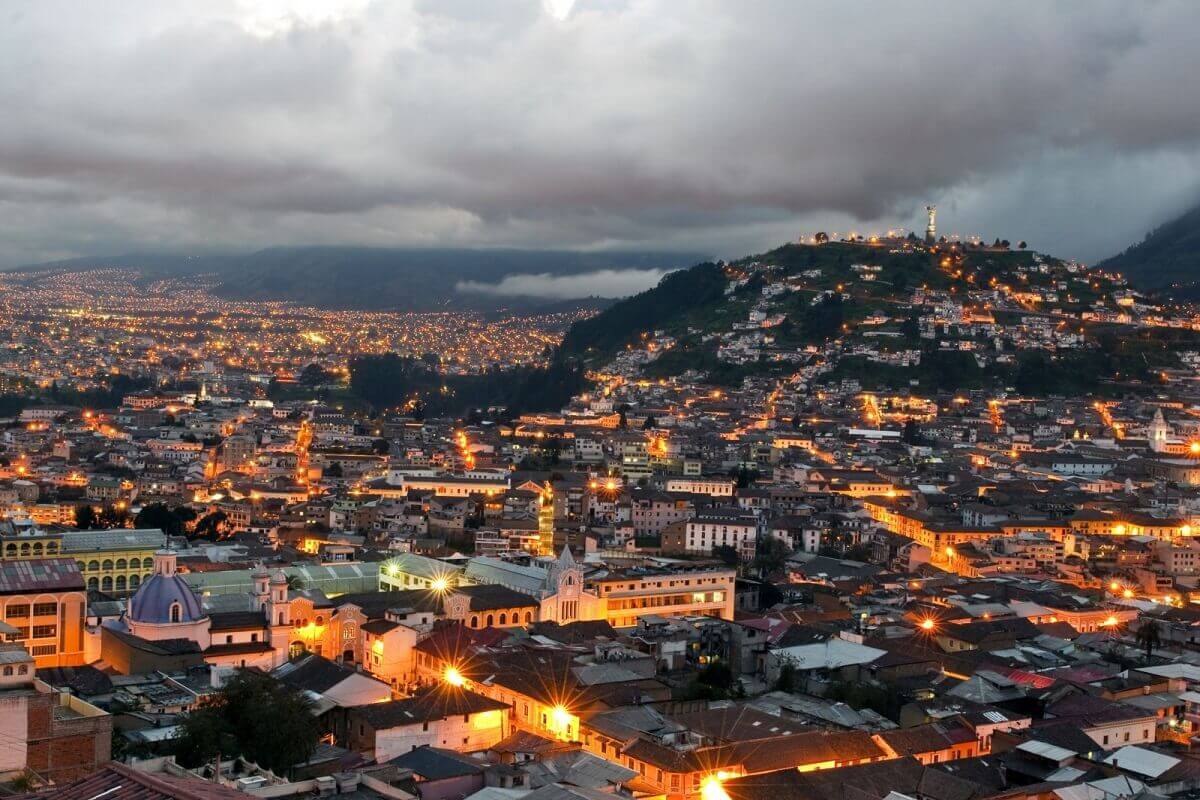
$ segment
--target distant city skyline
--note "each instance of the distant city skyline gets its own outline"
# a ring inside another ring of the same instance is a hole
[[[937,204],[941,231],[1027,241],[1037,249],[1088,262],[1113,254],[1200,199],[1200,108],[1186,100],[1200,57],[1190,40],[1200,9],[1189,3],[1055,5],[1034,2],[985,6],[935,2],[877,5],[570,0],[513,2],[225,2],[130,2],[114,9],[52,1],[13,8],[0,33],[0,86],[9,122],[0,132],[0,266],[147,250],[247,250],[276,245],[327,244],[685,250],[729,258],[792,240],[801,230],[924,230],[924,206]]]

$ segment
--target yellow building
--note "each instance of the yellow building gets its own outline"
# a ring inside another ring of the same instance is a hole
[[[63,533],[59,531],[47,531],[36,528],[21,529],[6,525],[4,530],[0,532],[0,557],[5,561],[36,559],[58,556],[61,552]]]
[[[160,529],[112,529],[101,531],[70,531],[62,533],[61,555],[75,559],[87,589],[117,595],[132,594],[153,572],[153,558],[156,551],[165,548],[166,536]]]

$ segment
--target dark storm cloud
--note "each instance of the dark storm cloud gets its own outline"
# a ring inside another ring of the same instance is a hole
[[[635,0],[620,2],[425,0],[274,0],[180,3],[131,1],[116,6],[69,2],[14,5],[0,33],[0,264],[77,253],[160,247],[242,247],[292,243],[480,244],[598,248],[637,245],[740,254],[792,238],[799,230],[915,226],[925,202],[938,202],[945,229],[1006,237],[1089,259],[1117,248],[1195,197],[1200,183],[1200,108],[1193,85],[1200,53],[1190,42],[1200,11],[1192,2],[1054,4],[1042,3],[828,3]]]

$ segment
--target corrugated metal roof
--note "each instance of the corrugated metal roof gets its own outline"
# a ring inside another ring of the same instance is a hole
[[[1152,750],[1135,746],[1124,746],[1104,759],[1104,763],[1117,766],[1121,769],[1151,778],[1157,778],[1175,766],[1181,763],[1180,759]]]
[[[74,559],[66,558],[5,561],[0,562],[0,594],[16,594],[40,591],[57,591],[82,590],[86,586]]]
[[[131,550],[159,549],[165,546],[167,536],[159,529],[112,529],[101,531],[68,531],[63,534],[62,551],[66,553]]]

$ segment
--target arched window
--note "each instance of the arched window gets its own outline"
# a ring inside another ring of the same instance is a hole
[[[170,622],[177,623],[181,621],[182,609],[181,605],[177,602],[176,602],[171,605],[169,614]]]
[[[25,663],[18,666],[18,674],[23,675],[28,674],[28,667]]]
[[[277,625],[285,625],[285,615],[283,611],[278,612],[278,620]]]
[[[77,566],[80,572],[83,572],[86,568],[86,564],[82,561],[78,561]]]
[[[13,667],[11,665],[5,666],[3,672],[4,676],[12,676],[14,671],[13,672]]]
[[[129,586],[131,590],[133,590],[139,587],[141,580],[140,575],[136,574],[130,576],[129,581]]]
[[[109,559],[105,559],[102,564],[102,570],[108,572],[113,570],[113,561]]]
[[[43,546],[41,542],[36,542],[32,544],[32,549],[31,551],[33,556],[41,556],[43,553]]]
[[[123,575],[118,575],[115,580],[115,587],[116,591],[121,592],[126,591],[126,577]]]
[[[528,611],[525,614],[525,624],[532,624],[532,612]]]
[[[55,541],[51,541],[46,543],[46,551],[48,554],[53,553],[59,553],[59,543]]]
[[[18,551],[16,543],[10,543],[6,546],[5,551],[6,557],[15,557]]]
[[[499,625],[505,625],[507,621],[507,615],[504,611],[499,614]]]
[[[96,577],[92,577],[87,580],[87,588],[94,591],[99,589],[99,582]]]
[[[479,619],[478,615],[472,615],[470,622],[470,628],[479,628]]]
[[[324,617],[319,615],[316,618],[316,626],[320,626],[324,625]]]
[[[120,571],[127,569],[127,564],[126,560],[122,558],[117,560],[115,564],[115,568]]]
[[[92,560],[88,562],[87,569],[89,571],[98,571],[100,567],[98,560]]]
[[[20,552],[21,556],[29,556],[29,543],[21,543],[20,548]]]
[[[104,576],[101,581],[101,587],[102,591],[107,592],[112,591],[113,581],[112,576]]]
[[[135,557],[129,560],[129,568],[132,570],[137,570],[141,568],[142,564],[140,559]]]
[[[486,626],[491,628],[494,624],[494,618],[492,614],[488,614],[486,618]]]

